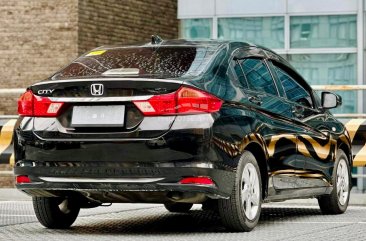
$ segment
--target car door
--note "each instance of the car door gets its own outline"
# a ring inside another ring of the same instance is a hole
[[[266,142],[269,155],[268,163],[270,175],[271,176],[269,186],[278,189],[295,188],[296,183],[292,182],[289,174],[298,171],[303,171],[305,163],[296,159],[296,135],[297,129],[292,126],[292,118],[291,105],[281,97],[275,82],[266,62],[263,58],[249,56],[235,60],[235,71],[239,76],[241,72],[244,75],[237,78],[241,83],[241,89],[247,98],[241,100],[246,104],[252,106],[258,113],[257,117],[262,126],[258,130],[259,134],[262,135]]]
[[[283,89],[290,104],[291,102],[294,121],[294,126],[298,126],[297,141],[297,159],[305,163],[304,172],[298,174],[299,182],[302,187],[320,187],[328,185],[324,180],[329,180],[330,176],[330,169],[333,165],[333,157],[336,144],[332,137],[331,130],[327,124],[325,114],[317,109],[312,90],[300,76],[289,68],[274,61],[271,64],[271,68]]]

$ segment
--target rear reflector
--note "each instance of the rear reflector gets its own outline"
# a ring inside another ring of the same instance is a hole
[[[215,184],[211,178],[207,177],[186,177],[179,181],[180,184],[188,184],[205,185],[215,185]]]
[[[174,115],[179,114],[189,114],[206,113],[210,113],[219,111],[222,105],[223,101],[216,97],[203,91],[189,87],[182,87],[176,91],[172,93],[154,96],[149,99],[145,101],[135,101],[133,102],[138,108],[145,116]]]
[[[22,116],[26,116],[47,117],[57,117],[60,112],[60,110],[64,103],[58,102],[52,102],[49,98],[45,97],[37,96],[34,95],[31,90],[29,90],[22,95],[21,95],[18,101],[18,114]]]
[[[20,184],[21,183],[29,183],[31,182],[28,176],[22,175],[18,176],[16,176],[16,183]]]
[[[28,91],[23,94],[22,94],[18,100],[18,114],[21,115],[27,115],[32,116],[33,114],[33,93],[30,91]]]

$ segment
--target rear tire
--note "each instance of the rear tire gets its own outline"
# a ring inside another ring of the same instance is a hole
[[[210,199],[206,200],[203,204],[202,202],[202,210],[205,211],[210,211],[218,213],[218,200]]]
[[[348,159],[346,154],[342,150],[338,150],[336,160],[332,177],[333,189],[329,195],[325,195],[318,198],[319,206],[323,214],[340,214],[345,212],[348,206],[350,194],[351,185],[350,184],[350,169]]]
[[[64,229],[68,228],[73,224],[76,219],[78,215],[80,210],[80,206],[74,202],[75,201],[71,199],[48,197],[33,197],[33,205],[36,216],[38,220],[41,224],[47,228],[54,229]]]
[[[260,170],[255,157],[251,152],[245,151],[242,155],[239,161],[236,174],[235,182],[230,199],[222,199],[218,200],[218,209],[224,226],[231,231],[247,232],[252,230],[258,223],[261,211],[262,197],[262,186]]]
[[[189,211],[192,207],[194,205],[190,203],[168,203],[164,204],[165,208],[170,212],[181,213],[185,213]]]

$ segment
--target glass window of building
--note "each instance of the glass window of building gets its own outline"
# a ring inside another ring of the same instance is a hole
[[[356,47],[357,43],[357,19],[356,15],[327,15],[323,16],[290,16],[290,48],[319,48],[342,47]]]
[[[286,58],[305,79],[310,85],[350,85],[357,84],[357,53],[343,53],[341,54],[297,54],[287,55]],[[338,92],[342,97],[343,103],[341,107],[331,111],[335,113],[353,113],[357,112],[357,96],[356,92],[350,91],[340,91]]]
[[[218,18],[218,38],[221,39],[242,41],[246,41],[265,46],[271,48],[279,49],[284,48],[284,17],[247,17],[243,18]]]
[[[181,19],[180,22],[180,36],[181,38],[190,39],[211,39],[212,37],[212,19],[204,18],[200,19]]]

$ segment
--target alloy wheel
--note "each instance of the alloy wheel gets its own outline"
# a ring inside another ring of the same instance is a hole
[[[246,217],[250,220],[254,220],[257,214],[259,208],[260,198],[260,191],[258,174],[255,167],[252,163],[247,163],[244,168],[241,181],[241,201]]]
[[[336,182],[337,188],[337,194],[339,202],[342,206],[346,203],[348,198],[349,192],[349,173],[346,161],[344,160],[346,159],[341,159],[338,164],[337,171],[337,184]]]
[[[67,214],[71,212],[70,208],[69,207],[69,203],[68,199],[64,199],[58,206],[59,208],[62,213]]]

